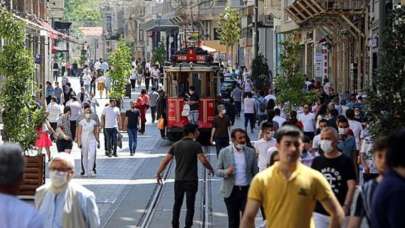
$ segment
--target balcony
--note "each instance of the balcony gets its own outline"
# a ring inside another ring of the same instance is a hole
[[[358,15],[363,15],[367,9],[366,0],[289,0],[288,5],[285,10],[290,17],[299,25],[304,23],[312,19],[323,17],[332,16],[344,16],[348,17]]]

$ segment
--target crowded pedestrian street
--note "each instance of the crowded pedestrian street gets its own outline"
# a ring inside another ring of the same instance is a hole
[[[405,228],[405,152],[405,0],[265,0],[259,1],[201,0],[0,0],[0,228],[336,228]]]

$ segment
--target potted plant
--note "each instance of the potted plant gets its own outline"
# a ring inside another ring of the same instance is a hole
[[[44,110],[36,104],[32,96],[35,92],[36,88],[33,81],[34,61],[29,51],[25,49],[25,24],[15,19],[12,14],[5,9],[0,7],[0,38],[3,39],[5,44],[0,52],[0,73],[4,78],[0,93],[0,104],[2,108],[2,118],[4,126],[3,133],[3,141],[14,143],[18,143],[23,149],[26,161],[25,166],[24,181],[20,193],[24,195],[33,195],[37,187],[43,184],[45,179],[44,172],[44,156],[33,153],[33,148],[36,138],[36,133],[35,128],[44,118]]]
[[[111,87],[110,98],[117,100],[117,106],[122,108],[123,100],[125,96],[125,88],[128,83],[131,72],[132,67],[131,66],[131,50],[128,46],[124,41],[120,41],[117,48],[113,52],[109,57],[109,60],[111,64],[111,70],[109,73],[111,80]],[[125,112],[121,112],[121,119],[124,120],[125,116]],[[122,125],[119,126],[120,130],[125,130]],[[122,124],[124,121],[121,121]]]

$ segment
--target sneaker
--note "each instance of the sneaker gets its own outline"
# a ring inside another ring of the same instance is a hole
[[[116,153],[112,155],[115,157],[119,157],[118,156]]]
[[[94,174],[98,173],[96,171],[96,169],[93,169]]]

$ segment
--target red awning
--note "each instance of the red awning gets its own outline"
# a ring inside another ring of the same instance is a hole
[[[46,22],[42,21],[39,21],[39,22],[41,25],[42,26],[48,31],[48,34],[49,38],[54,39],[58,39],[58,36],[63,36],[64,34],[55,30],[56,29],[53,29],[51,25]]]

